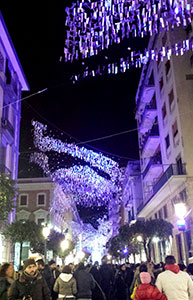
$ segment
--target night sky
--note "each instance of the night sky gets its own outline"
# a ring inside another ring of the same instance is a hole
[[[63,54],[65,35],[65,6],[70,5],[71,1],[63,0],[56,1],[32,1],[23,6],[21,1],[4,1],[0,4],[0,8],[17,53],[30,86],[30,92],[22,94],[25,96],[45,88],[49,88],[46,92],[31,98],[22,102],[21,136],[20,141],[20,156],[19,177],[32,176],[37,176],[40,172],[37,167],[28,163],[30,152],[33,151],[31,119],[34,119],[47,124],[55,136],[69,142],[75,142],[75,138],[71,138],[63,132],[66,132],[80,141],[85,141],[131,129],[136,128],[136,123],[134,118],[135,112],[135,96],[139,80],[141,70],[133,68],[126,73],[122,74],[82,80],[74,85],[69,79],[71,75],[76,68],[73,64],[66,65],[58,60]],[[115,158],[122,165],[126,165],[128,158],[136,160],[138,157],[138,149],[137,130],[136,132],[125,134],[112,138],[90,143],[84,146],[88,147],[94,147],[102,151],[112,153],[108,155]],[[135,42],[136,47],[143,48],[145,44],[144,40],[134,40],[125,41],[118,46],[113,46],[106,54],[110,59],[111,55],[117,56],[129,46]],[[118,156],[124,156],[119,159]]]

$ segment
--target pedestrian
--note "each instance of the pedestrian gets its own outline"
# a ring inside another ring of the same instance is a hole
[[[151,282],[151,275],[147,272],[141,272],[139,276],[140,276],[140,278],[141,284],[137,286],[135,293],[135,295],[134,300],[167,300],[166,296],[158,290],[158,288],[150,284]]]
[[[73,263],[69,263],[68,265],[71,269],[72,273],[73,273],[75,269],[75,265]]]
[[[44,278],[45,279],[50,290],[51,291],[52,291],[54,284],[54,277],[51,270],[49,266],[44,263],[43,259],[38,259],[37,261],[36,259],[36,264],[40,273],[41,273]]]
[[[111,294],[113,289],[114,279],[114,273],[110,264],[107,264],[107,258],[105,255],[102,260],[102,265],[99,270],[101,278],[101,287],[106,296],[106,300],[111,300]]]
[[[115,278],[115,296],[117,300],[128,300],[129,290],[129,280],[125,264],[122,264],[120,267],[120,269],[117,274]]]
[[[8,291],[11,285],[10,281],[9,283],[9,278],[11,278],[13,274],[13,265],[8,263],[4,263],[0,268],[0,300],[7,300],[8,298]]]
[[[104,300],[105,298],[104,292],[103,291],[101,287],[101,278],[99,270],[99,263],[96,261],[92,267],[91,265],[90,272],[92,275],[95,281],[95,287],[92,292],[92,300]]]
[[[180,269],[178,265],[176,265],[176,261],[174,256],[170,255],[166,257],[165,262],[166,263],[164,272],[158,275],[156,282],[156,285],[159,290],[165,294],[168,300],[172,300],[176,299],[181,300],[186,300],[193,299],[193,283],[190,277],[187,273],[187,272],[180,271]]]
[[[59,295],[55,292],[54,292],[53,288],[57,278],[59,277],[60,273],[58,269],[56,267],[56,262],[54,260],[50,260],[52,261],[49,261],[48,266],[49,266],[53,276],[53,286],[51,288],[51,292],[52,300],[57,300],[58,296]]]
[[[178,265],[181,271],[186,272],[187,271],[187,267],[184,265],[186,264],[180,263]]]
[[[75,299],[75,295],[77,294],[77,288],[76,281],[72,274],[71,269],[69,266],[65,266],[62,271],[62,272],[57,279],[54,286],[54,290],[57,294],[58,292],[58,299]]]
[[[85,270],[85,267],[83,263],[79,263],[78,267],[74,273],[74,276],[76,280],[77,284],[77,293],[76,298],[80,300],[91,300],[92,298],[92,292],[95,287],[95,282],[93,276]]]
[[[187,268],[187,272],[190,276],[193,281],[193,263],[192,263],[190,264],[189,264]]]
[[[16,300],[20,299],[25,300],[51,300],[50,290],[49,289],[45,280],[42,275],[37,269],[37,267],[34,259],[28,259],[24,261],[23,270],[22,274],[18,280],[17,280],[11,285],[10,290],[8,293],[8,300]]]

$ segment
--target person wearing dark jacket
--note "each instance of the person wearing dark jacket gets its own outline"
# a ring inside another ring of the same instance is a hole
[[[140,276],[140,278],[141,284],[136,288],[134,300],[167,300],[166,296],[159,291],[158,288],[150,284],[151,280],[151,275],[147,272],[141,272],[139,276]]]
[[[52,273],[53,279],[52,277],[53,284],[51,290],[51,292],[52,300],[57,300],[58,296],[59,295],[55,292],[54,292],[53,288],[57,278],[59,277],[60,273],[58,269],[56,267],[56,262],[54,260],[50,260],[48,264],[50,269]]]
[[[99,270],[101,278],[101,287],[106,296],[106,300],[110,300],[111,296],[112,288],[112,286],[114,282],[114,274],[112,269],[110,265],[106,263],[105,259],[103,259],[103,264]]]
[[[83,263],[80,263],[77,269],[74,273],[74,276],[76,280],[77,284],[77,288],[78,292],[77,293],[76,298],[80,300],[91,300],[92,298],[92,291],[95,287],[95,283],[94,279],[92,275],[86,271]]]
[[[58,292],[58,299],[62,299],[67,298],[68,300],[73,299],[75,299],[75,295],[77,294],[77,288],[76,281],[71,272],[71,268],[69,266],[65,266],[62,271],[62,272],[57,279],[54,286],[54,290],[57,294]]]
[[[116,276],[115,281],[115,296],[117,300],[128,300],[129,294],[129,275],[126,268],[125,264],[122,264],[118,273]]]
[[[8,293],[8,300],[16,300],[20,299],[25,300],[23,299],[30,300],[51,300],[50,290],[49,289],[45,280],[42,275],[41,275],[37,269],[36,264],[34,259],[28,259],[24,261],[24,263],[23,272],[19,279],[17,280],[12,284]]]
[[[96,283],[94,290],[92,292],[92,300],[103,300],[105,299],[103,289],[102,291],[101,284],[101,278],[99,270],[98,262],[94,262],[96,263],[90,268],[90,272],[92,275],[95,281],[95,285]]]
[[[52,291],[54,284],[54,277],[51,270],[49,266],[44,263],[43,259],[38,259],[36,262],[39,272],[40,272],[46,281],[49,289],[51,290],[49,291]]]
[[[7,300],[8,294],[8,289],[9,289],[11,284],[10,283],[8,279],[12,276],[13,270],[13,265],[8,263],[6,263],[2,265],[0,269],[0,300]]]

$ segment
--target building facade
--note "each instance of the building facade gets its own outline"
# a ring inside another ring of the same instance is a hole
[[[17,179],[18,171],[19,143],[21,111],[21,101],[17,101],[22,98],[22,91],[28,91],[29,87],[17,55],[1,13],[0,14],[0,172],[4,173],[8,173],[11,178],[15,180]],[[11,260],[10,253],[10,245],[0,233],[0,263]],[[9,219],[11,223],[14,219],[14,213],[11,213]]]
[[[76,207],[73,206],[70,196],[64,193],[61,187],[55,183],[49,178],[45,177],[41,178],[30,178],[18,179],[18,186],[17,205],[16,220],[30,220],[35,222],[40,225],[45,224],[51,224],[54,229],[61,232],[65,231],[68,227],[68,222],[72,221],[79,222],[80,220]]]
[[[63,233],[67,230],[70,239],[72,234],[70,225],[72,221],[80,225],[81,221],[79,215],[75,206],[70,196],[64,193],[60,185],[56,184],[50,178],[44,177],[42,178],[30,178],[18,179],[17,186],[18,188],[17,203],[16,220],[23,220],[21,221],[29,220],[33,221],[40,225],[48,225],[56,231]],[[24,246],[22,259],[27,259],[29,252],[29,243],[26,243]],[[16,245],[16,249],[15,253],[16,261],[19,253],[18,245]]]
[[[150,61],[143,67],[136,97],[136,117],[138,125],[138,134],[140,154],[140,160],[142,177],[143,201],[138,207],[137,216],[147,219],[151,219],[162,218],[172,223],[174,227],[173,230],[172,249],[164,249],[161,242],[155,243],[155,259],[157,263],[162,260],[164,255],[170,252],[176,256],[178,262],[188,262],[189,257],[193,255],[193,246],[192,242],[193,234],[193,217],[192,213],[193,201],[193,131],[193,76],[192,53],[190,50],[183,55],[173,56],[169,59],[166,58]],[[188,32],[180,28],[170,32],[163,32],[156,36],[151,36],[148,48],[160,49],[162,47],[171,47],[177,43],[188,38]],[[179,220],[186,221],[185,231],[179,231]],[[177,211],[177,207],[182,207],[181,212]]]
[[[120,224],[121,226],[128,223],[131,223],[132,221],[137,219],[137,209],[141,204],[143,200],[142,186],[141,175],[140,162],[138,161],[130,161],[127,165],[125,172],[123,184],[122,195],[122,203],[120,211],[121,221],[120,219]]]

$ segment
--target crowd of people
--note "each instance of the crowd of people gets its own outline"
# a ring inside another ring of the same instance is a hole
[[[13,263],[4,263],[0,268],[0,300],[16,300],[20,299],[25,300],[72,300],[76,299],[81,300],[165,300],[193,300],[193,263],[187,267],[182,264],[177,265],[174,256],[166,256],[165,262],[156,265],[151,262],[134,265],[127,263],[120,265],[113,265],[108,262],[106,257],[103,258],[101,267],[97,261],[93,264],[88,264],[80,263],[76,266],[72,263],[61,268],[52,260],[46,265],[42,259],[35,260],[31,258],[24,261],[18,272],[14,271]]]

